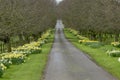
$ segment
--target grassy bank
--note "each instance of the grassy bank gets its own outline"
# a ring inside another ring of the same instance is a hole
[[[0,78],[0,80],[42,80],[43,74],[47,61],[49,52],[50,52],[53,40],[53,36],[55,35],[51,35],[49,38],[48,43],[44,44],[42,47],[42,52],[39,54],[33,54],[29,56],[25,63],[24,63],[20,65],[11,65],[9,69],[6,70],[2,78]]]
[[[120,67],[119,69],[120,65],[120,62],[118,62],[118,57],[111,57],[106,54],[107,49],[108,50],[115,49],[119,49],[114,47],[113,47],[110,45],[105,45],[99,48],[92,48],[83,44],[81,44],[77,41],[80,40],[71,33],[67,31],[63,31],[65,32],[65,36],[69,39],[70,43],[71,41],[73,45],[74,45],[81,50],[90,56],[92,60],[96,62],[96,64],[100,65],[101,66],[106,70],[112,74],[114,76],[118,78],[118,80],[120,80]]]

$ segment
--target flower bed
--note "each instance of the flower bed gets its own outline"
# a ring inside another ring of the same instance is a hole
[[[0,59],[0,76],[1,78],[3,74],[6,69],[10,67],[10,65],[19,64],[24,63],[26,58],[26,55],[21,53],[4,53],[0,55],[1,56]]]
[[[39,48],[40,43],[36,42],[37,43],[33,42],[29,44],[26,44],[17,48],[13,49],[13,53],[20,53],[18,52],[25,54],[30,55],[28,54],[40,53],[42,50],[40,46]]]
[[[2,61],[5,61],[6,59],[6,63],[13,64],[20,64],[24,62],[25,62],[26,55],[21,53],[6,53],[2,55]]]
[[[49,31],[45,31],[47,32],[45,33],[40,37],[42,38],[39,38],[37,42],[32,42],[29,44],[25,44],[22,46],[17,47],[19,48],[12,48],[12,52],[8,53],[4,53],[0,55],[0,76],[1,78],[3,74],[6,69],[10,67],[10,65],[16,65],[24,63],[28,55],[33,54],[37,54],[41,53],[42,49],[43,48],[41,48],[43,44],[47,43],[48,39],[49,35],[50,37],[51,30],[47,30]]]

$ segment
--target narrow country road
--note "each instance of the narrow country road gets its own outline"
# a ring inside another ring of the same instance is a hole
[[[67,40],[64,36],[62,29],[64,27],[62,23],[62,21],[58,20],[56,26],[55,40],[53,46],[52,51],[51,49],[50,57],[46,71],[45,78],[45,80],[117,80],[113,78],[109,73],[105,72],[102,68],[98,66],[86,56],[79,50],[72,45],[71,44],[71,43],[67,41]],[[60,32],[59,30],[60,28]]]

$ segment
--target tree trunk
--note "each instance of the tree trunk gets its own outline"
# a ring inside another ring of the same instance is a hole
[[[9,52],[13,51],[12,50],[11,48],[11,44],[10,40],[7,44],[8,53]]]
[[[92,40],[96,40],[96,35],[97,34],[93,33],[92,32],[90,40],[91,39]]]
[[[117,42],[119,41],[119,34],[116,33],[114,37],[114,41]]]
[[[12,51],[11,45],[10,38],[9,36],[6,36],[4,42],[7,46],[7,51],[10,52]]]
[[[99,32],[98,37],[100,42],[102,42],[102,34],[100,33]]]
[[[21,32],[19,35],[18,33],[19,40],[20,41],[15,43],[19,45],[16,46],[20,45],[23,45],[25,43],[24,39],[25,41],[23,34]]]
[[[30,37],[26,35],[25,37],[25,41],[28,43],[30,43]]]
[[[0,50],[1,48],[1,54],[2,52],[2,42],[0,48],[1,46]]]
[[[19,36],[19,40],[22,41],[24,41],[23,36],[22,34],[17,35]]]
[[[37,41],[38,40],[38,36],[35,34],[32,35],[34,41]]]

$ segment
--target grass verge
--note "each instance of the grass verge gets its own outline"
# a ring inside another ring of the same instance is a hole
[[[86,46],[82,44],[78,43],[78,38],[73,35],[74,34],[67,32],[69,31],[64,31],[66,38],[68,38],[69,41],[72,42],[73,46],[74,45],[81,50],[90,56],[92,60],[96,62],[96,64],[101,66],[110,73],[114,76],[118,78],[118,80],[120,80],[120,67],[119,69],[120,65],[120,62],[118,62],[118,57],[111,57],[106,54],[107,49],[108,50],[115,49],[117,48],[110,46],[112,45],[106,45],[99,48],[92,48],[88,46]]]
[[[27,62],[20,65],[13,65],[9,66],[12,68],[7,69],[4,74],[2,78],[0,78],[0,80],[42,80],[43,76],[43,73],[48,59],[48,55],[51,49],[51,48],[53,41],[54,35],[51,35],[50,39],[49,37],[49,42],[43,45],[42,50],[43,51],[39,54],[33,54],[28,57],[28,60],[25,61]]]

